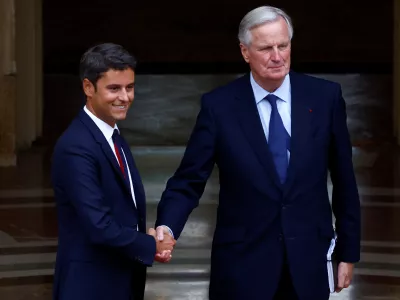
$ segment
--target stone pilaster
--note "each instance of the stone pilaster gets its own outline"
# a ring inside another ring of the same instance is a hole
[[[16,117],[16,89],[15,66],[15,17],[14,13],[15,9],[14,4],[14,0],[0,0],[0,166],[12,166],[16,164],[16,130],[15,125]]]

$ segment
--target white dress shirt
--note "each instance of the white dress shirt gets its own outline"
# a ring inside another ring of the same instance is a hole
[[[287,74],[282,84],[277,90],[272,93],[279,98],[277,101],[277,108],[283,122],[284,126],[290,137],[291,135],[291,87],[289,74]],[[250,81],[254,95],[260,117],[265,135],[267,141],[268,141],[269,131],[269,125],[271,113],[271,106],[267,99],[263,99],[270,93],[261,87],[254,79],[252,73],[250,73]],[[288,150],[288,158],[290,158],[290,153]]]
[[[97,117],[84,106],[84,110],[94,122],[103,134],[104,135],[112,150],[114,154],[118,164],[119,164],[119,162],[115,151],[114,144],[113,139],[112,141],[112,136],[114,132],[114,129],[115,129],[119,130],[116,124],[114,128],[109,125]],[[123,156],[128,170],[127,171],[129,179],[131,192],[132,196],[135,206],[136,206],[136,201],[133,186],[130,172],[129,168],[124,151],[121,148]]]

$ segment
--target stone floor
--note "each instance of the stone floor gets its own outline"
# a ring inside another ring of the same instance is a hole
[[[400,300],[400,148],[394,144],[390,136],[390,123],[387,119],[391,114],[391,103],[387,96],[380,98],[373,93],[367,97],[363,97],[360,86],[347,103],[349,108],[349,122],[354,143],[353,158],[361,200],[362,212],[362,248],[361,261],[355,269],[355,277],[352,286],[338,294],[331,295],[331,299],[344,300],[367,299],[384,300]],[[38,146],[18,154],[18,166],[13,168],[0,168],[0,300],[51,299],[53,266],[57,247],[57,223],[52,189],[49,174],[51,148],[42,146]],[[211,239],[214,228],[217,203],[218,183],[216,170],[208,183],[200,205],[192,214],[178,243],[171,263],[166,265],[157,264],[149,270],[146,292],[146,300],[206,300],[207,296]],[[177,146],[166,147],[162,146],[133,146],[132,150],[140,170],[146,191],[148,208],[148,227],[153,226],[155,220],[156,206],[166,181],[174,171],[185,148]]]

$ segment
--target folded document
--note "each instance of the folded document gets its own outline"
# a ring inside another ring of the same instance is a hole
[[[336,242],[336,237],[331,240],[331,242],[327,255],[327,269],[328,277],[330,292],[333,293],[335,292],[335,289],[337,277],[337,262],[333,260],[333,253],[335,248]]]

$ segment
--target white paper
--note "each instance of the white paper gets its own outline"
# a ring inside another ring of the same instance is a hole
[[[332,293],[336,292],[335,291],[335,280],[334,276],[335,276],[333,268],[332,259],[332,255],[334,251],[336,243],[336,238],[333,238],[331,241],[330,247],[329,247],[327,255],[327,267],[328,279],[330,291]]]

